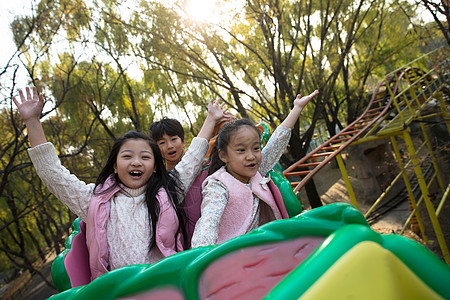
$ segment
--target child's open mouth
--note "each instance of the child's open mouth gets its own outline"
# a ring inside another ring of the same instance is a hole
[[[171,156],[175,156],[176,155],[176,151],[172,151],[167,153],[169,154],[167,155]]]
[[[133,177],[138,177],[142,175],[144,173],[141,171],[132,171],[128,173]]]
[[[253,163],[246,166],[249,168],[254,168],[258,165],[256,163]]]

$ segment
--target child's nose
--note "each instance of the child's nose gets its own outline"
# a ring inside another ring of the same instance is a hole
[[[247,160],[253,160],[255,157],[254,153],[250,151],[248,152],[247,153]]]
[[[140,166],[141,165],[141,161],[138,159],[134,159],[131,164],[133,165],[131,166]]]

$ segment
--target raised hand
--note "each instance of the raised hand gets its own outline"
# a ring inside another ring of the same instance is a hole
[[[220,99],[215,100],[211,99],[208,105],[208,114],[200,131],[196,137],[206,138],[204,139],[208,140],[211,138],[215,125],[220,122],[224,119],[230,118],[230,115],[226,113],[228,109],[224,109],[224,103],[220,104]]]
[[[36,87],[32,87],[32,92],[28,86],[26,89],[26,98],[22,90],[19,90],[20,102],[16,97],[12,97],[13,101],[17,107],[20,114],[25,122],[27,122],[33,119],[40,119],[40,116],[43,109],[44,103],[43,95],[38,93]]]
[[[230,118],[230,115],[226,113],[228,109],[229,108],[224,108],[225,103],[220,103],[220,99],[216,99],[215,103],[213,99],[211,99],[208,105],[208,116],[212,117],[216,123],[222,121],[224,118],[225,120]]]
[[[320,92],[316,89],[314,92],[307,96],[301,97],[300,93],[293,102],[294,106],[286,118],[280,125],[284,127],[291,128],[294,126],[299,117],[301,112],[308,102],[315,96]]]
[[[44,103],[43,95],[38,93],[36,87],[33,87],[32,91],[27,86],[26,91],[26,98],[22,90],[19,89],[20,101],[15,97],[11,97],[16,106],[26,125],[27,129],[28,137],[30,142],[31,148],[41,144],[47,142],[42,126],[40,122],[40,115],[43,109]]]
[[[319,92],[320,91],[316,90],[310,94],[310,95],[302,97],[301,96],[299,93],[294,101],[294,106],[296,106],[302,109],[303,109],[310,100],[318,94],[319,94]]]

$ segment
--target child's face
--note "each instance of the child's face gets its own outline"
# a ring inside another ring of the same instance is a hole
[[[244,183],[248,183],[251,177],[255,176],[256,172],[258,171],[261,160],[261,152],[259,136],[255,129],[245,126],[236,131],[235,135],[231,137],[229,144],[227,145],[226,152],[219,150],[219,157],[226,165],[227,171],[237,179]]]
[[[151,177],[155,169],[155,161],[153,152],[149,144],[145,140],[139,139],[129,139],[121,147],[118,154],[114,168],[115,173],[117,173],[119,178],[124,185],[130,188],[139,188],[145,185]]]
[[[161,151],[162,155],[168,163],[172,164],[176,164],[180,161],[184,153],[185,143],[178,135],[173,136],[169,136],[165,132],[162,137],[157,141],[157,145],[158,145]]]

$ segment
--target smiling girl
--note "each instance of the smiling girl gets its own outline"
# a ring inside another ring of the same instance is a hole
[[[132,264],[154,263],[167,256],[186,249],[186,242],[184,212],[180,204],[183,198],[202,166],[203,159],[208,149],[208,142],[217,119],[223,118],[223,111],[220,105],[211,101],[208,106],[208,115],[197,137],[193,139],[190,148],[179,163],[183,168],[183,174],[178,174],[176,167],[173,173],[168,173],[159,148],[151,138],[139,132],[130,131],[115,141],[105,166],[101,171],[95,184],[81,181],[62,165],[53,145],[47,141],[39,118],[44,106],[43,97],[34,86],[32,91],[26,87],[26,98],[23,92],[19,90],[20,100],[12,97],[27,127],[28,136],[31,147],[28,152],[38,175],[51,192],[74,213],[85,222],[87,252],[89,257],[87,279],[83,278],[74,282],[71,277],[72,287],[84,284],[113,269]],[[81,269],[82,261],[76,268]]]
[[[197,247],[222,243],[232,238],[246,233],[270,221],[287,217],[287,213],[279,193],[273,193],[270,178],[266,177],[267,173],[273,168],[286,148],[290,138],[291,130],[304,107],[312,98],[318,94],[318,90],[302,98],[299,94],[294,101],[294,107],[286,118],[274,132],[262,151],[260,145],[260,131],[251,121],[244,119],[233,121],[225,125],[220,131],[215,144],[208,176],[203,183],[203,200],[201,210],[201,216],[196,225],[192,239],[192,248]]]

